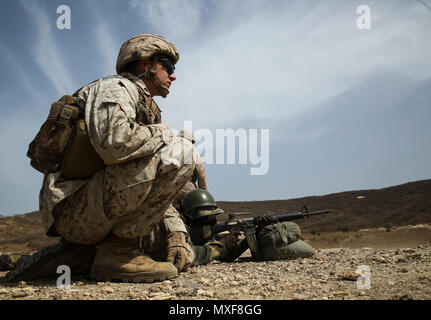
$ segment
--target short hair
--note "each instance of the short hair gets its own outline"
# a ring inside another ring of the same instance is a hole
[[[139,61],[140,60],[136,60],[132,61],[123,66],[120,70],[120,74],[124,73],[128,73],[132,74],[136,76],[138,75]]]

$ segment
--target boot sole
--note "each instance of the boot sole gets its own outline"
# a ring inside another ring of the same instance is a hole
[[[74,276],[81,275],[88,275],[90,271],[90,266],[94,257],[96,250],[95,246],[83,246],[67,244],[60,242],[53,245],[48,246],[31,255],[26,255],[22,257],[17,261],[15,269],[8,272],[5,276],[6,282],[13,282],[35,280],[55,278],[59,276],[57,273],[57,267],[64,264],[70,267]]]
[[[149,283],[167,280],[179,277],[177,271],[163,274],[157,274],[150,272],[139,272],[131,274],[129,273],[122,273],[106,271],[101,268],[96,267],[98,266],[92,266],[91,273],[91,278],[97,281],[118,281],[138,283],[142,282]]]

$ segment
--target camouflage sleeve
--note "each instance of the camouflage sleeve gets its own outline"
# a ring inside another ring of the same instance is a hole
[[[208,190],[208,188],[206,176],[206,172],[205,167],[203,163],[197,163],[196,166],[195,171],[197,180],[198,188]]]
[[[110,79],[103,79],[93,84],[86,90],[78,94],[78,99],[85,97],[86,102],[85,109],[85,118],[91,143],[95,149],[107,165],[124,162],[154,154],[165,144],[170,142],[173,137],[173,133],[166,124],[140,125],[136,122],[136,113],[135,109],[138,99],[138,94],[136,89],[131,86],[127,88],[122,81],[115,78]]]
[[[163,217],[163,221],[165,225],[166,229],[168,233],[175,232],[181,232],[188,233],[187,229],[177,210],[171,205],[165,213]]]

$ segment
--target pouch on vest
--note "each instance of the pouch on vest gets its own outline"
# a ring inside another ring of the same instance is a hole
[[[81,178],[89,176],[89,171],[97,171],[104,167],[103,161],[91,146],[91,152],[87,147],[90,143],[87,135],[85,129],[82,112],[75,102],[75,98],[69,95],[65,95],[56,102],[52,103],[49,115],[47,119],[43,124],[36,136],[30,144],[26,155],[31,159],[31,165],[37,170],[43,173],[50,173],[62,170],[62,174],[68,178]],[[78,159],[77,155],[77,149],[83,147]],[[88,141],[82,142],[86,139]],[[93,165],[97,163],[98,166]]]
[[[258,235],[259,250],[258,251],[258,258],[268,260],[272,260],[285,259],[292,258],[291,254],[291,250],[287,248],[289,244],[293,243],[300,239],[301,233],[299,226],[295,223],[291,222],[282,222],[268,225],[262,228]]]
[[[92,176],[95,173],[105,167],[105,165],[103,161],[91,145],[85,126],[85,121],[82,119],[77,122],[71,135],[69,144],[66,150],[62,165],[61,172],[63,176],[72,179],[84,178]]]

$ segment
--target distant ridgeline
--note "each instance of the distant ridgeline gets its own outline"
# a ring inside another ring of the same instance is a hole
[[[418,181],[381,189],[377,189],[341,192],[322,196],[313,196],[294,199],[244,202],[228,202],[218,201],[217,204],[225,211],[225,215],[231,212],[252,212],[256,215],[262,215],[267,212],[279,213],[299,211],[305,203],[310,211],[323,210],[332,210],[331,214],[315,216],[307,219],[296,221],[300,226],[303,232],[326,232],[356,230],[366,228],[408,225],[412,225],[424,223],[431,223],[431,179]]]
[[[425,223],[431,223],[431,179],[380,189],[350,191],[320,196],[314,196],[285,200],[234,202],[217,201],[218,205],[226,212],[221,215],[221,220],[225,219],[230,212],[251,212],[255,215],[262,215],[268,212],[277,213],[282,213],[299,211],[305,203],[310,211],[325,210],[332,210],[330,214],[314,216],[303,220],[296,220],[303,232],[322,232],[345,231],[379,227],[410,225]],[[13,242],[26,243],[35,248],[55,240],[55,238],[46,237],[37,211],[30,213],[12,216],[0,216],[0,244]],[[247,213],[244,217],[252,215]]]

